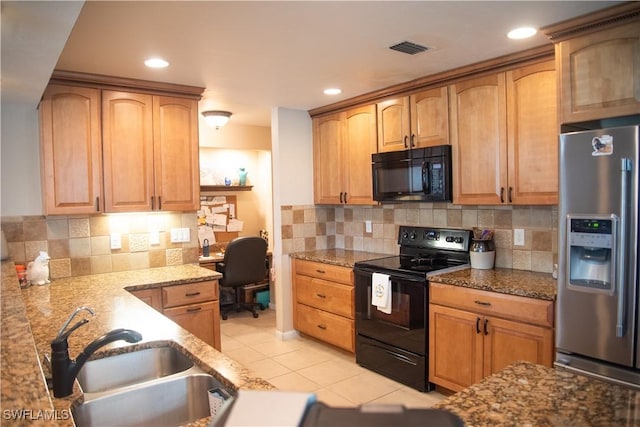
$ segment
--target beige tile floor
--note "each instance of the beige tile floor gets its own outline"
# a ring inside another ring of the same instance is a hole
[[[330,406],[339,407],[351,407],[366,403],[402,404],[409,408],[427,408],[446,397],[436,391],[422,393],[361,367],[355,363],[355,356],[349,353],[303,336],[292,340],[282,341],[276,335],[276,324],[275,311],[268,309],[261,312],[258,319],[254,319],[250,312],[238,313],[230,313],[228,320],[221,321],[221,330],[222,352],[229,357],[241,363],[256,375],[267,380],[280,390],[311,392],[315,393],[318,399]]]

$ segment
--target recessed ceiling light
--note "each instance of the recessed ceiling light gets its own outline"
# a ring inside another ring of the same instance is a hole
[[[164,68],[168,66],[169,64],[170,63],[165,60],[160,58],[152,58],[145,60],[144,64],[148,67],[153,68]]]
[[[342,91],[342,90],[338,88],[329,88],[324,90],[324,94],[329,95],[337,95],[343,92]]]
[[[522,39],[531,37],[537,33],[536,29],[532,27],[521,27],[512,30],[507,34],[508,38],[513,39]]]

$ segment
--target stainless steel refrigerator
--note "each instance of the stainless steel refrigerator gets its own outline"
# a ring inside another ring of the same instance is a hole
[[[640,388],[640,352],[638,328],[638,210],[639,126],[624,126],[596,130],[564,133],[560,136],[559,268],[558,281],[556,340],[556,365],[585,374]]]

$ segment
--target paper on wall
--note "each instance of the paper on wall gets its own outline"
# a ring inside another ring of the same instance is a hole
[[[211,223],[214,225],[225,226],[227,223],[227,216],[224,214],[213,214],[213,220]]]
[[[226,203],[226,196],[216,196],[212,198],[212,203],[217,205]]]
[[[243,221],[235,219],[231,219],[228,224],[227,227],[227,231],[230,232],[236,231],[240,232],[243,231]]]
[[[204,244],[204,239],[208,239],[208,241],[210,245],[216,243],[214,231],[211,227],[207,226],[199,226],[198,229],[198,237],[201,248]]]

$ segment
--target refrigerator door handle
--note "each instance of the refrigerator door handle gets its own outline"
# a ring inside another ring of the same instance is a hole
[[[616,273],[618,296],[618,301],[616,327],[616,337],[621,338],[626,334],[626,300],[627,252],[628,218],[629,184],[629,177],[632,167],[631,159],[627,158],[621,158],[621,190],[620,213],[620,221],[618,245],[618,250],[617,275]]]

